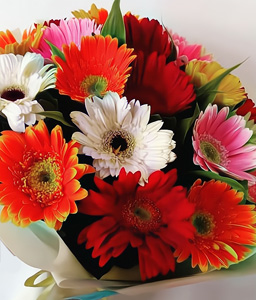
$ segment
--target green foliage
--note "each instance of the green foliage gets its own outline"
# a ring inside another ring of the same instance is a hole
[[[38,114],[55,120],[60,122],[65,125],[69,127],[73,127],[72,125],[67,122],[64,118],[62,113],[59,111],[46,111],[37,113]]]
[[[118,40],[119,44],[119,46],[126,43],[126,41],[125,28],[122,14],[120,8],[120,0],[115,0],[113,4],[110,12],[101,32],[101,35],[105,36],[110,35],[113,39],[115,36]]]
[[[196,90],[197,99],[200,109],[204,111],[208,105],[212,103],[217,93],[222,92],[217,90],[222,80],[231,72],[242,64],[243,63],[240,63],[228,69],[218,76],[206,84],[202,86]]]
[[[246,181],[238,181],[229,177],[219,175],[219,174],[209,171],[198,171],[200,170],[191,172],[193,175],[197,175],[199,177],[205,177],[211,179],[218,180],[222,182],[224,182],[231,186],[232,188],[236,190],[244,193],[244,201],[247,199],[248,195],[248,182]]]
[[[46,40],[45,40],[48,45],[50,46],[52,53],[53,56],[57,56],[59,57],[64,61],[65,61],[65,57],[62,51],[57,47],[50,42]]]
[[[193,115],[191,117],[182,119],[180,121],[177,129],[180,137],[181,142],[184,143],[186,136],[189,130],[194,123],[194,122],[198,116],[200,112],[200,110],[198,105],[196,102],[196,104]]]

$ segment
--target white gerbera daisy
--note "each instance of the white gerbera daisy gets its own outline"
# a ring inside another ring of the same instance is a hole
[[[46,89],[55,87],[55,73],[56,69],[51,67],[54,65],[49,65],[44,66],[44,58],[39,54],[31,53],[27,52],[24,56],[11,54],[6,54],[0,55],[0,112],[6,116],[8,123],[12,130],[19,132],[25,132],[25,125],[32,125],[42,117],[35,113],[44,111],[43,107],[35,100],[36,95],[40,92]]]
[[[128,103],[126,97],[120,98],[117,93],[110,92],[105,95],[103,99],[96,97],[86,99],[85,104],[88,115],[78,111],[73,111],[70,115],[73,122],[83,132],[75,132],[72,137],[73,140],[78,141],[81,145],[80,152],[92,157],[94,159],[93,164],[97,172],[97,176],[104,178],[108,176],[118,176],[122,166],[128,172],[134,173],[137,171],[141,171],[141,177],[140,184],[146,183],[150,174],[155,171],[164,168],[168,163],[173,161],[177,157],[172,151],[175,147],[175,143],[172,139],[174,133],[170,130],[160,130],[163,124],[162,120],[149,123],[150,113],[150,106],[146,105],[140,105],[140,102],[133,100]]]

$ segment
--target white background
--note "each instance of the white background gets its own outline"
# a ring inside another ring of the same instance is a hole
[[[216,60],[227,68],[247,59],[234,73],[239,76],[251,99],[256,100],[256,20],[255,16],[256,8],[256,0],[144,0],[121,0],[121,7],[123,14],[129,10],[138,15],[158,19],[166,26],[186,38],[192,43],[202,43],[209,53],[213,53]],[[204,283],[169,289],[164,291],[142,297],[133,297],[115,296],[115,300],[144,300],[148,299],[153,300],[158,299],[165,300],[200,300],[204,299],[211,300],[215,299],[236,300],[256,300],[256,275],[252,275]],[[59,0],[7,0],[2,0],[0,11],[0,30],[20,28],[24,29],[34,22],[45,19],[71,17],[72,10],[82,9],[89,10],[92,0],[75,0],[71,1]],[[4,246],[0,244],[0,300],[15,300],[23,289],[23,283],[26,278],[34,274],[36,270],[25,265],[6,250]],[[95,0],[94,3],[99,7],[110,9],[112,1],[106,0]],[[36,300],[33,288],[26,300]]]

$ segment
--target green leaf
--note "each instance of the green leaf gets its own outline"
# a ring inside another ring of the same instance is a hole
[[[171,52],[169,56],[167,57],[166,62],[167,63],[172,62],[170,61],[175,61],[177,58],[177,51],[176,46],[173,40],[172,36],[166,27],[163,24],[163,27],[167,33],[170,39],[171,43]]]
[[[244,193],[245,197],[247,197],[247,186],[245,182],[241,181],[241,183],[237,181],[234,179],[228,177],[222,176],[216,173],[208,171],[201,171],[197,170],[199,171],[193,171],[189,173],[191,173],[200,177],[200,176],[204,177],[221,181],[226,183],[232,187],[234,189],[238,191],[240,191]]]
[[[178,127],[179,134],[181,137],[181,142],[184,143],[187,133],[194,122],[198,116],[200,112],[200,109],[197,103],[196,104],[195,109],[193,115],[191,117],[183,119],[179,122]]]
[[[125,27],[122,14],[120,8],[120,0],[115,0],[113,4],[110,12],[101,32],[101,35],[105,36],[110,35],[113,39],[115,36],[118,40],[119,44],[119,46],[126,43],[125,31]]]
[[[44,41],[50,46],[52,53],[53,56],[57,56],[59,57],[64,61],[66,61],[64,54],[61,50],[50,42],[46,40]]]
[[[162,122],[162,117],[158,114],[154,114],[150,116],[150,124],[152,122],[161,120]]]
[[[46,90],[37,94],[35,98],[38,102],[44,109],[46,111],[53,111],[58,110],[58,100],[50,93],[55,90],[53,89],[50,89]]]
[[[73,127],[72,125],[67,122],[64,118],[62,113],[59,111],[46,111],[37,113],[38,114],[55,120],[60,122],[65,125],[69,127]]]
[[[205,110],[208,105],[209,104],[213,102],[217,92],[218,94],[218,88],[222,80],[231,72],[235,69],[239,67],[243,62],[242,62],[228,69],[221,74],[217,77],[212,80],[203,86],[197,89],[196,92],[198,102],[201,110]]]

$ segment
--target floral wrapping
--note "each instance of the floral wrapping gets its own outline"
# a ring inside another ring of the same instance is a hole
[[[64,287],[73,289],[64,297],[73,296],[76,279],[86,280],[89,290],[81,290],[81,295],[100,291],[112,293],[131,285],[159,283],[167,279],[176,280],[200,273],[202,277],[212,277],[208,271],[223,269],[235,270],[236,264],[243,264],[253,259],[256,242],[256,226],[255,193],[256,177],[255,106],[239,78],[231,73],[241,64],[225,69],[200,45],[192,44],[157,21],[139,17],[130,12],[122,15],[119,1],[114,1],[111,11],[92,5],[90,11],[74,11],[71,19],[53,20],[34,25],[23,33],[22,41],[18,42],[10,31],[1,32],[0,75],[2,79],[0,89],[1,130],[0,143],[0,182],[1,226],[8,224],[24,231],[24,237],[30,231],[47,245],[52,241],[53,256],[49,260],[52,264],[58,256],[64,258],[59,249],[67,246],[66,254],[81,271],[70,273],[61,266],[62,280],[55,268],[32,261],[21,251],[4,234],[0,237],[12,251],[30,264],[51,273],[56,284],[52,290]]]

